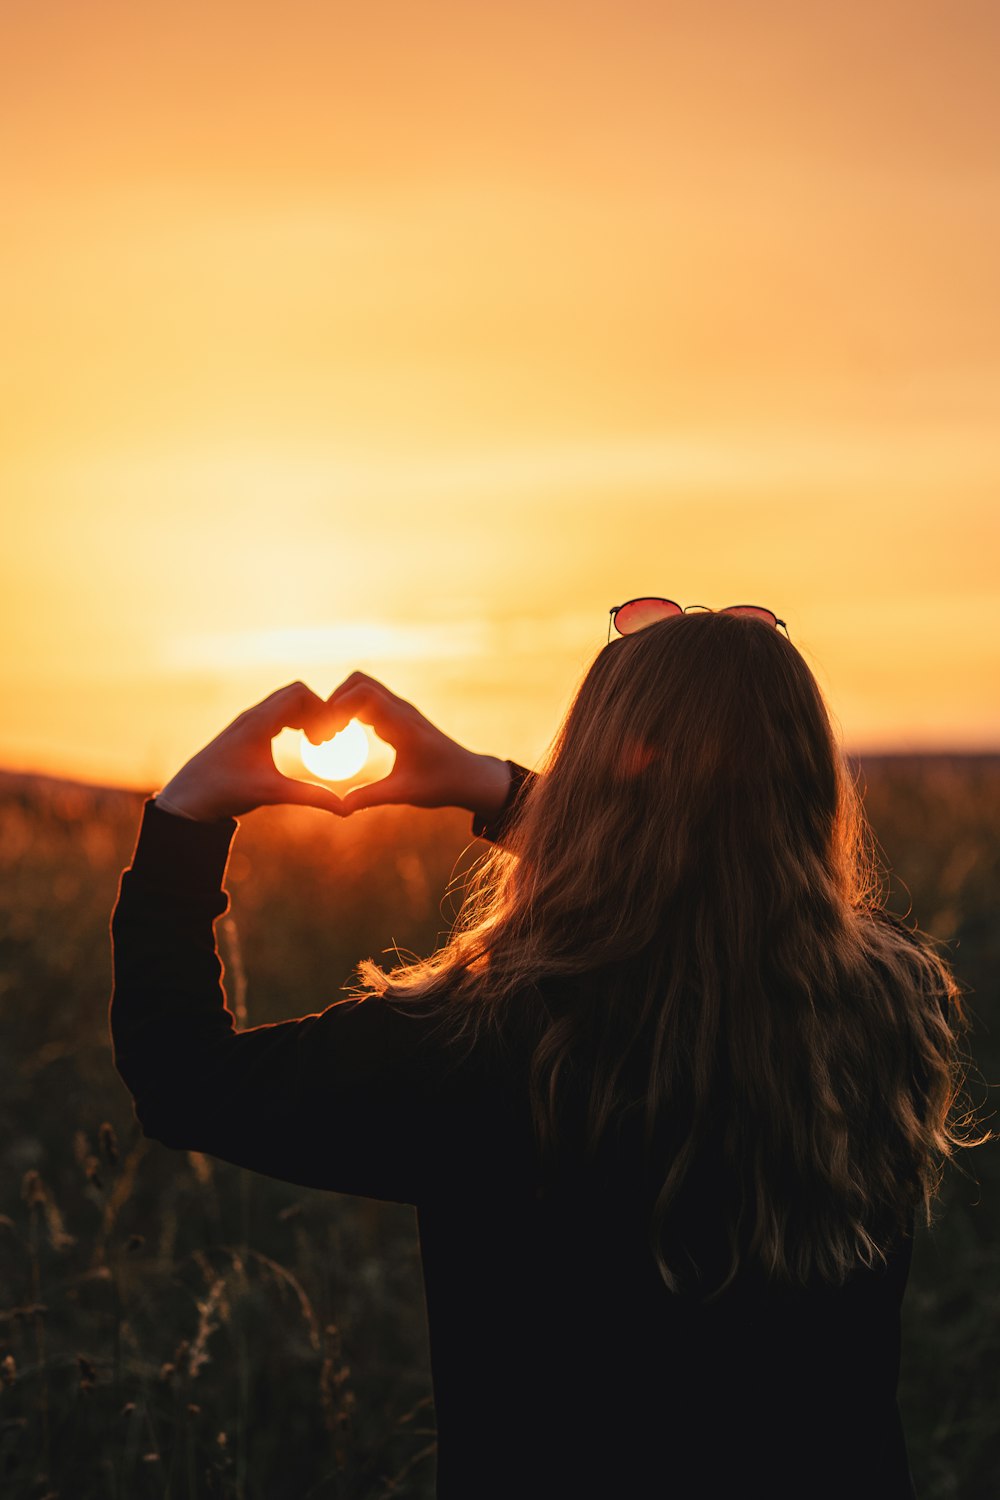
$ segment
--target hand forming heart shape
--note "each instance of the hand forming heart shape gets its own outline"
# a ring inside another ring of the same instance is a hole
[[[400,804],[423,807],[463,806],[472,789],[484,785],[479,763],[490,758],[474,755],[435,727],[415,706],[390,692],[383,684],[363,673],[353,672],[327,700],[337,730],[354,719],[372,728],[379,739],[395,750],[395,761],[387,775],[346,792],[341,800],[345,814],[379,805]],[[507,785],[510,777],[504,762],[504,772]]]
[[[393,803],[424,807],[458,806],[487,814],[501,806],[511,783],[508,762],[471,752],[446,736],[410,704],[364,673],[353,672],[325,702],[301,682],[290,683],[243,713],[185,765],[160,793],[168,809],[202,822],[239,816],[259,806],[287,803],[311,806],[343,816],[364,808]],[[325,786],[283,775],[275,765],[270,742],[285,728],[302,729],[315,746],[341,731],[353,718],[370,727],[396,753],[390,774],[338,796]]]

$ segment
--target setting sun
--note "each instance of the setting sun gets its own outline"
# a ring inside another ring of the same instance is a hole
[[[345,780],[355,775],[365,765],[369,755],[369,740],[364,728],[356,719],[352,719],[344,729],[328,740],[316,745],[309,740],[305,733],[301,733],[300,754],[302,762],[312,774],[322,779],[332,781]]]

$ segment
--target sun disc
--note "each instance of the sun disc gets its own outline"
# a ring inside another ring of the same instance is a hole
[[[330,739],[318,745],[313,744],[303,731],[300,737],[300,754],[302,762],[312,774],[322,779],[332,781],[345,780],[355,775],[364,765],[368,758],[370,746],[368,736],[363,726],[353,718],[344,728]]]

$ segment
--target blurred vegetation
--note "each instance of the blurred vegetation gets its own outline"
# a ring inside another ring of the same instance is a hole
[[[143,1139],[111,1059],[106,1020],[110,981],[109,917],[139,822],[140,796],[0,773],[0,1150],[0,1491],[12,1500],[238,1496],[247,1500],[321,1500],[433,1496],[434,1424],[415,1214],[411,1208],[302,1189]],[[447,930],[455,910],[454,883],[477,856],[467,814],[386,808],[341,823],[301,809],[264,809],[243,821],[228,872],[233,911],[218,925],[231,1005],[244,1025],[316,1011],[338,998],[358,959],[398,949],[427,953]],[[1000,1443],[994,1394],[1000,1346],[1000,1207],[998,1149],[980,1148],[947,1176],[935,1227],[919,1231],[906,1304],[900,1398],[920,1500],[976,1500],[1000,1492]],[[869,815],[891,873],[890,906],[948,945],[972,1018],[970,1094],[980,1107],[1000,1079],[998,981],[1000,957],[1000,758],[867,759],[861,772]]]

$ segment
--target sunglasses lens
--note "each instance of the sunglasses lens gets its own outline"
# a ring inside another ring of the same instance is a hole
[[[630,601],[619,609],[614,616],[615,627],[620,634],[625,635],[633,633],[661,620],[683,612],[679,606],[671,601],[654,598],[644,598]]]
[[[763,607],[744,605],[727,607],[723,612],[745,615],[760,619],[773,626],[777,624],[777,618],[773,612]]]

